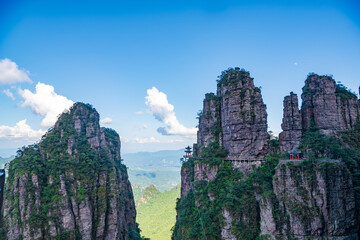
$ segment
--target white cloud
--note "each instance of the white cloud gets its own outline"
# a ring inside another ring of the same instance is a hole
[[[108,117],[105,118],[100,120],[100,123],[103,124],[111,124],[112,123],[112,119]]]
[[[167,143],[173,143],[186,142],[184,140],[180,139],[170,139],[172,140],[168,140]]]
[[[7,96],[13,100],[15,100],[15,98],[12,92],[8,89],[1,91]]]
[[[298,62],[294,62],[294,65],[297,66],[298,66]]]
[[[129,141],[129,139],[125,137],[120,136],[120,138],[121,142],[128,143]]]
[[[164,123],[168,127],[162,127],[157,129],[158,132],[164,135],[180,135],[188,137],[195,137],[197,132],[197,128],[188,128],[179,123],[175,115],[174,109],[173,105],[168,103],[167,96],[164,92],[160,92],[157,88],[153,87],[147,90],[147,96],[145,97],[146,101],[145,103],[150,107],[150,111],[154,116],[158,120]]]
[[[16,123],[16,125],[12,127],[10,126],[3,126],[5,125],[0,126],[0,140],[1,138],[10,139],[17,139],[22,138],[20,139],[28,140],[37,139],[41,137],[45,132],[39,129],[40,130],[34,130],[26,123],[26,119],[25,119]]]
[[[135,114],[139,115],[143,115],[145,113],[141,111],[137,111],[139,112],[135,112]]]
[[[29,77],[29,72],[25,70],[20,70],[15,62],[13,62],[9,59],[5,58],[5,59],[0,60],[0,84],[12,84],[20,82],[30,82],[31,84],[31,81]]]
[[[145,143],[159,143],[160,141],[155,138],[153,136],[149,138],[140,138],[142,139],[138,138],[135,138],[135,142],[138,143],[142,144]]]
[[[49,127],[53,126],[56,121],[58,116],[65,110],[70,108],[74,103],[74,102],[70,100],[63,96],[56,94],[53,86],[45,84],[39,82],[36,86],[35,94],[27,89],[24,90],[20,89],[19,93],[22,98],[24,98],[24,102],[22,103],[22,107],[29,106],[34,113],[44,116],[44,117],[41,123],[41,127]]]

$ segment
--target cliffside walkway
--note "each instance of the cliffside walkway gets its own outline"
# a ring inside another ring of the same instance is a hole
[[[222,161],[228,161],[238,163],[253,163],[264,162],[267,160],[263,159],[245,159],[247,160],[243,159],[222,159]],[[190,157],[193,158],[195,160],[204,160],[207,158],[194,157]],[[184,156],[183,156],[184,159],[188,158]]]
[[[292,162],[296,164],[300,163],[309,159],[290,160],[292,159],[280,159],[279,162],[280,164],[284,164],[288,162]],[[314,162],[324,162],[337,163],[342,161],[338,159],[337,159],[317,159],[319,160],[314,160]]]
[[[224,159],[224,161],[229,161],[233,162],[246,163],[260,162],[264,162],[267,160],[263,159],[245,159],[247,160],[243,159]]]

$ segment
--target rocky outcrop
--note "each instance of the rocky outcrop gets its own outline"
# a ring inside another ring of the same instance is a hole
[[[217,130],[218,126],[220,126],[220,105],[219,98],[212,93],[207,93],[203,102],[203,108],[201,116],[199,118],[199,129],[197,135],[197,146],[201,146],[197,154],[201,154],[202,148],[208,146],[212,142],[216,142],[221,145],[221,131]]]
[[[251,159],[252,160],[263,159],[267,152],[267,145],[269,138],[267,131],[267,119],[266,106],[263,102],[260,88],[254,86],[253,79],[245,70],[236,68],[224,71],[218,82],[217,95],[211,94],[206,94],[202,115],[199,120],[199,127],[197,145],[199,149],[207,146],[211,142],[215,142],[221,146],[224,146],[228,153],[228,159],[245,160]]]
[[[210,181],[214,179],[215,178],[218,171],[218,166],[212,166],[208,164],[204,163],[195,163],[194,166],[194,180],[197,181],[202,181],[202,180],[206,181]]]
[[[5,180],[5,169],[0,169],[0,212],[1,212],[3,204],[3,196],[4,192]]]
[[[193,166],[183,166],[181,169],[181,198],[185,197],[190,190],[191,190],[193,181],[194,181],[194,170]]]
[[[125,166],[121,163],[120,152],[120,141],[119,136],[114,130],[101,128],[99,124],[99,114],[90,105],[76,103],[69,111],[61,115],[53,128],[45,135],[39,143],[23,149],[19,156],[14,159],[10,164],[3,215],[6,223],[8,239],[57,239],[129,239],[130,232],[136,232],[136,225],[135,220],[136,214],[132,191]]]
[[[281,153],[285,153],[294,149],[297,149],[300,143],[302,134],[302,125],[301,114],[299,110],[298,103],[298,99],[297,95],[292,92],[291,91],[290,95],[285,97],[283,104],[284,108],[283,112],[283,118],[282,122],[281,127],[283,131],[279,134],[280,148]]]
[[[351,173],[347,167],[356,167],[357,157],[348,156],[348,161],[332,160],[306,161],[294,164],[279,158],[278,142],[274,139],[270,140],[267,131],[267,120],[266,107],[263,102],[260,89],[255,87],[253,81],[248,72],[240,69],[228,69],[219,77],[216,97],[213,93],[205,96],[203,113],[199,120],[199,132],[196,146],[202,153],[199,158],[191,158],[183,163],[181,174],[181,198],[177,205],[178,216],[173,235],[173,239],[201,239],[203,234],[212,239],[259,239],[288,240],[292,239],[333,240],[357,240],[359,231],[357,196],[357,173]],[[321,141],[322,148],[348,147],[353,145],[343,146],[341,140],[320,134],[333,134],[340,130],[352,129],[359,121],[359,102],[356,96],[341,85],[337,85],[331,77],[310,74],[303,87],[301,112],[299,108],[297,95],[292,92],[284,100],[284,113],[281,127],[283,131],[279,137],[280,149],[282,153],[299,148],[301,143],[305,153]],[[341,132],[341,134],[352,133],[350,141],[357,142],[358,134],[354,131]],[[194,184],[194,194],[187,194]],[[358,149],[347,149],[350,155]],[[228,155],[224,154],[223,147],[228,151]],[[266,153],[274,154],[265,158]]]
[[[226,240],[235,240],[237,239],[235,235],[233,233],[231,229],[233,224],[234,218],[232,215],[232,212],[228,209],[224,208],[222,212],[222,215],[224,219],[224,227],[222,227],[221,232],[221,239]]]
[[[267,141],[269,140],[269,136],[267,132],[267,119],[266,106],[263,102],[260,88],[254,86],[253,78],[251,78],[249,73],[244,70],[238,71],[228,71],[222,78],[218,85],[217,95],[221,98],[221,103],[220,107],[221,111],[221,123],[223,139],[223,145],[229,152],[228,159],[249,159],[253,160],[258,159],[263,159],[267,152]]]
[[[303,102],[301,110],[302,118],[303,130],[307,130],[313,125],[317,126],[325,134],[331,134],[339,130],[344,130],[353,128],[360,119],[360,112],[358,102],[356,95],[351,93],[343,85],[337,85],[332,77],[326,76],[320,76],[316,74],[310,74],[306,80],[303,88],[302,99]]]
[[[294,165],[282,164],[277,168],[273,179],[274,197],[267,195],[260,202],[261,234],[269,234],[275,239],[348,239],[357,239],[358,226],[355,205],[355,199],[351,175],[346,166],[341,163],[332,164],[322,163],[318,163],[317,165],[305,164],[298,166]]]

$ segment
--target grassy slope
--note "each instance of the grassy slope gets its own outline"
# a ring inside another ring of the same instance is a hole
[[[145,189],[142,193],[142,197],[145,197],[146,201],[145,202],[137,201],[137,221],[141,230],[142,235],[153,240],[167,240],[171,239],[171,228],[175,225],[176,217],[176,200],[180,194],[180,184],[169,191],[159,192],[154,186],[150,186]]]

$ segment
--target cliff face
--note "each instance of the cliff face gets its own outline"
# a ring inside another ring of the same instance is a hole
[[[298,105],[298,99],[297,95],[292,92],[291,91],[290,95],[285,97],[283,102],[284,110],[283,118],[282,122],[281,127],[283,131],[279,136],[280,145],[280,149],[283,154],[294,149],[297,149],[300,143],[302,134],[302,123],[301,116]]]
[[[229,151],[228,158],[231,159],[263,159],[266,154],[266,147],[269,136],[267,132],[267,119],[266,106],[263,102],[260,89],[254,86],[253,80],[248,72],[242,71],[229,71],[221,80],[218,85],[217,95],[221,98],[221,123],[223,139],[223,146]]]
[[[360,150],[358,142],[360,138],[359,107],[356,96],[327,76],[309,75],[302,93],[303,104],[300,112],[296,93],[292,93],[284,98],[284,114],[279,142],[269,139],[266,129],[266,107],[262,100],[260,89],[255,88],[248,72],[238,69],[229,69],[221,74],[218,84],[217,95],[206,95],[203,114],[200,118],[197,144],[201,158],[191,158],[183,163],[181,174],[181,198],[177,205],[177,220],[173,234],[173,239],[203,239],[205,234],[207,239],[244,240],[266,239],[271,240],[309,239],[316,240],[357,240],[359,235],[360,177],[359,171],[360,161]],[[270,149],[279,147],[282,153],[299,148],[310,158],[300,163],[282,161],[278,149],[272,153]],[[318,160],[324,156],[342,160]],[[229,152],[227,156],[220,150],[221,145]]]
[[[5,171],[4,169],[0,169],[0,212],[1,212],[3,204],[3,196],[4,192],[5,180]]]
[[[199,119],[199,129],[197,135],[197,146],[202,146],[199,149],[199,153],[201,153],[202,148],[208,146],[212,142],[216,142],[221,145],[221,132],[217,129],[220,124],[221,119],[220,118],[220,105],[219,98],[212,93],[207,93],[203,102],[203,107],[202,114]]]
[[[338,163],[320,163],[316,164],[303,164],[298,166],[281,164],[276,170],[273,179],[274,194],[264,195],[260,202],[261,234],[270,234],[272,238],[281,239],[294,239],[291,237],[296,237],[296,239],[324,239],[323,236],[327,239],[357,239],[358,226],[355,205],[355,199],[351,175],[349,171],[344,164]]]
[[[267,131],[267,119],[266,106],[263,102],[260,89],[254,86],[253,79],[246,70],[234,69],[230,69],[222,73],[219,80],[217,90],[217,95],[211,94],[206,94],[204,104],[203,113],[199,120],[199,127],[197,145],[201,154],[201,149],[208,146],[210,142],[215,142],[221,146],[224,146],[228,153],[228,159],[250,160],[263,159],[267,151],[267,145],[269,138]]]
[[[68,113],[63,113],[53,128],[43,136],[39,144],[35,144],[23,149],[10,165],[4,207],[4,217],[6,225],[8,239],[52,239],[56,238],[67,239],[130,239],[133,230],[136,234],[136,225],[135,220],[136,214],[131,186],[129,182],[126,167],[121,163],[120,152],[120,141],[119,136],[114,130],[101,128],[99,124],[99,114],[91,106],[80,103],[75,103]]]
[[[336,85],[335,80],[327,76],[320,76],[316,74],[310,74],[306,80],[303,88],[302,99],[303,102],[301,110],[302,118],[303,130],[307,130],[313,124],[320,128],[324,134],[331,134],[339,130],[344,130],[353,128],[360,119],[360,113],[357,96],[349,92],[342,86]]]

